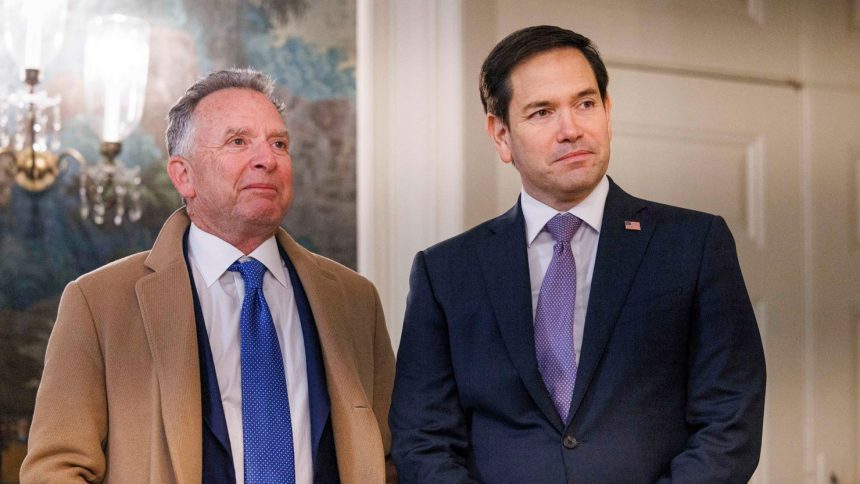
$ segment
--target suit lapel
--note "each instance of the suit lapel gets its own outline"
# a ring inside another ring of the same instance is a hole
[[[563,430],[562,422],[541,377],[536,361],[530,281],[524,219],[519,202],[512,209],[492,222],[489,229],[494,233],[476,246],[490,300],[498,323],[501,335],[514,365],[530,395],[540,409],[559,431]]]
[[[178,482],[199,482],[201,478],[201,437],[202,433],[201,394],[195,319],[189,274],[183,257],[182,240],[189,221],[183,210],[179,210],[170,217],[162,229],[145,263],[155,272],[140,279],[135,286],[143,321],[158,380],[164,429],[173,468]]]
[[[656,222],[650,217],[643,201],[630,196],[610,180],[610,188],[605,205],[585,323],[583,341],[570,415],[573,420],[598,366],[645,252],[653,234]],[[640,221],[641,230],[626,230],[624,221]]]

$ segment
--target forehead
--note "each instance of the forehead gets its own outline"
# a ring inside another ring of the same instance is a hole
[[[581,92],[589,88],[597,90],[597,81],[590,64],[582,53],[578,49],[565,47],[539,53],[518,64],[510,73],[510,84],[512,91],[511,104],[523,104],[531,102],[538,98],[550,98],[567,95],[576,92]]]
[[[194,110],[194,122],[197,129],[235,127],[249,128],[259,126],[267,130],[276,129],[284,130],[284,122],[282,117],[270,100],[263,94],[253,89],[241,88],[229,88],[216,91],[202,98]]]

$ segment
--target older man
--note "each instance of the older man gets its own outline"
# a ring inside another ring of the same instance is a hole
[[[610,102],[607,70],[590,40],[558,26],[538,26],[517,31],[500,42],[489,54],[481,71],[481,94],[487,113],[487,130],[503,163],[513,163],[523,181],[520,199],[509,212],[416,255],[398,360],[391,416],[395,460],[403,482],[620,483],[747,483],[757,464],[761,442],[765,373],[762,345],[729,230],[721,217],[642,200],[627,194],[606,176],[610,153]]]
[[[21,471],[22,482],[236,482],[241,483],[384,482],[390,438],[386,421],[393,376],[393,356],[378,296],[371,283],[343,266],[303,249],[280,226],[292,199],[290,141],[270,79],[249,69],[215,72],[193,85],[168,113],[168,175],[187,205],[168,218],[151,250],[109,264],[67,285],[49,344],[30,436],[30,449]]]

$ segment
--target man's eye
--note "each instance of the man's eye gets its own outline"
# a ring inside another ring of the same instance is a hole
[[[273,141],[273,146],[277,149],[283,150],[287,150],[288,146],[287,142],[283,141],[275,141],[274,143]]]
[[[229,144],[236,146],[243,146],[246,144],[244,139],[242,138],[234,138],[229,141]]]
[[[586,100],[581,103],[581,105],[582,107],[588,109],[595,107],[596,103],[592,100]]]
[[[551,112],[547,109],[542,109],[535,111],[532,115],[533,118],[540,118],[548,116]]]

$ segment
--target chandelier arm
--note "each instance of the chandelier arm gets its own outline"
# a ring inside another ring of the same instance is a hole
[[[78,165],[81,173],[83,174],[87,165],[87,160],[80,152],[72,148],[66,148],[58,154],[59,173],[62,175],[68,170],[68,159],[75,161]]]

